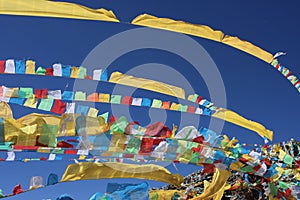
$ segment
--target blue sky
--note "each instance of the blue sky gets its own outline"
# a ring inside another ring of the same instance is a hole
[[[13,58],[18,59],[32,59],[42,66],[48,67],[57,62],[79,66],[91,51],[101,42],[114,35],[138,27],[125,23],[130,21],[137,15],[147,13],[161,17],[166,17],[206,25],[230,35],[249,41],[274,54],[281,50],[288,54],[279,58],[280,63],[287,67],[300,77],[300,72],[298,58],[298,48],[300,31],[299,26],[299,13],[297,9],[300,5],[296,1],[285,3],[278,1],[243,3],[239,1],[228,3],[217,1],[204,2],[194,1],[187,3],[180,1],[147,2],[133,1],[128,2],[116,1],[70,1],[94,8],[102,7],[113,11],[123,24],[116,23],[63,19],[0,15],[1,34],[0,41],[1,46],[0,51],[1,59]],[[203,47],[211,57],[219,71],[225,87],[226,97],[226,104],[216,101],[217,106],[226,107],[237,112],[247,118],[261,123],[274,132],[274,142],[285,141],[292,137],[299,140],[299,130],[298,119],[300,96],[297,90],[278,72],[270,65],[248,54],[216,42],[194,37],[189,37]],[[183,59],[171,52],[167,52],[159,49],[141,49],[122,55],[109,66],[105,66],[109,72],[120,71],[125,73],[138,66],[147,67],[147,70],[155,70],[159,73],[159,65],[168,66],[176,70],[191,84],[193,89],[204,97],[210,99],[210,93],[203,78],[195,75],[192,67]],[[65,166],[71,162],[56,162],[8,163],[4,162],[0,163],[0,189],[9,194],[15,184],[21,183],[24,188],[28,187],[30,177],[34,175],[42,175],[45,180],[49,173],[55,172],[61,175]],[[105,190],[107,181],[87,181],[62,184],[20,195],[9,199],[55,199],[59,194],[68,193],[76,199],[86,199],[96,192]],[[20,86],[25,86],[55,89],[64,89],[68,83],[68,89],[80,88],[88,90],[90,86],[87,81],[78,82],[74,83],[74,80],[20,75],[0,75],[0,83],[9,87]],[[210,119],[206,117],[201,117],[199,124],[195,116],[171,112],[150,111],[143,108],[133,108],[129,110],[133,119],[140,121],[142,125],[146,125],[156,120],[153,116],[161,116],[169,126],[182,120],[182,125],[188,125],[207,126]],[[222,132],[232,137],[236,137],[243,143],[262,143],[262,139],[253,132],[226,123]],[[32,110],[12,105],[15,118],[30,113]],[[165,82],[183,87],[180,82],[161,72],[160,81]],[[133,93],[138,96],[150,96],[164,99],[169,97],[141,90],[137,90]],[[111,84],[97,85],[97,90],[110,92],[114,90]],[[108,111],[112,108],[107,105],[97,104],[96,107],[103,111]],[[192,169],[187,166],[180,164],[181,172],[186,173]],[[126,87],[118,87],[117,91],[124,94],[130,90]],[[129,108],[117,107],[118,113],[127,112]],[[140,73],[144,78],[152,78],[155,74]],[[99,56],[101,61],[108,58]],[[170,165],[169,169],[175,172],[174,168]],[[113,47],[107,51],[116,51]],[[132,180],[122,180],[126,183]]]

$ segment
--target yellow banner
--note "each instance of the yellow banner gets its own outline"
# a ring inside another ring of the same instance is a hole
[[[273,55],[270,53],[258,47],[247,41],[244,41],[238,38],[239,37],[234,37],[226,35],[221,42],[228,45],[245,52],[254,56],[270,64],[273,59]]]
[[[221,109],[217,110],[213,115],[212,113],[212,117],[218,118],[232,123],[240,126],[250,130],[254,131],[260,135],[262,137],[266,137],[270,140],[274,139],[273,138],[273,132],[269,130],[268,130],[262,125],[256,122],[251,121],[246,119],[234,112],[226,109]]]
[[[77,4],[64,2],[57,2],[45,0],[0,0],[0,14],[14,15],[29,16],[48,17],[77,19],[94,20],[116,22],[120,22],[116,17],[112,11],[109,11],[102,8],[100,9],[91,9]]]
[[[175,86],[160,82],[148,79],[140,78],[128,75],[123,74],[119,72],[113,72],[110,77],[109,82],[115,83],[123,85],[130,86],[137,88],[145,89],[151,91],[157,92],[168,95],[177,97],[183,99],[185,99],[185,91],[181,88]]]
[[[222,39],[224,35],[223,32],[214,30],[208,26],[202,25],[193,24],[181,21],[178,21],[166,18],[159,18],[151,15],[145,14],[143,14],[138,16],[130,23],[137,25],[144,26],[161,29],[177,32],[187,34],[204,38],[216,41],[221,42]]]
[[[104,179],[107,178],[134,178],[152,180],[166,182],[166,183],[178,186],[183,182],[183,177],[179,174],[172,174],[166,169],[160,166],[152,164],[138,165],[134,164],[118,163],[112,162],[102,163],[82,162],[78,163],[69,165],[65,171],[61,180],[63,182],[82,180]]]

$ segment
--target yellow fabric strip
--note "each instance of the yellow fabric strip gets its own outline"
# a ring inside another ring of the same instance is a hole
[[[135,178],[153,180],[165,182],[174,185],[179,186],[183,182],[183,178],[181,175],[177,174],[172,175],[168,170],[160,166],[151,164],[139,165],[134,164],[118,163],[112,162],[102,163],[83,162],[69,165],[65,171],[61,180],[62,182],[82,180],[104,179],[107,178]]]
[[[207,39],[216,41],[221,42],[228,45],[238,49],[254,56],[265,61],[265,62],[270,63],[273,59],[273,55],[268,52],[254,45],[249,42],[241,40],[239,38],[226,35],[225,38],[223,32],[214,30],[208,26],[195,24],[191,24],[186,22],[173,20],[173,19],[164,18],[160,18],[146,14],[143,14],[136,17],[131,23],[137,25],[166,30],[196,36]]]
[[[260,59],[266,61],[264,62],[270,63],[273,59],[273,55],[270,53],[256,46],[249,42],[241,40],[237,37],[230,36],[226,35],[221,42],[228,45],[245,52],[254,56]]]
[[[224,35],[221,31],[216,31],[209,27],[204,25],[200,25],[192,24],[186,22],[173,20],[172,19],[164,18],[158,18],[154,16],[146,14],[143,14],[138,16],[130,23],[137,25],[145,26],[149,27],[162,29],[176,32],[183,33],[208,39],[216,41],[221,42],[222,39]]]
[[[9,105],[10,104],[8,104],[5,102],[0,101],[0,117],[7,118],[13,118],[13,114],[11,109]]]
[[[0,14],[14,15],[29,16],[50,17],[63,18],[80,19],[89,20],[94,20],[116,22],[120,22],[116,17],[112,11],[109,11],[102,8],[100,9],[91,9],[77,4],[64,2],[57,2],[45,0],[25,0],[27,1],[21,0],[0,0]]]
[[[185,191],[181,190],[150,190],[149,192],[149,196],[151,200],[153,199],[158,200],[171,200],[175,193],[175,192],[181,196],[183,196]],[[156,197],[158,198],[155,198]]]
[[[119,72],[113,72],[110,77],[109,82],[125,85],[148,90],[161,93],[164,94],[177,97],[183,99],[185,99],[185,93],[183,89],[175,86],[170,85],[160,82],[152,80],[142,78],[138,78],[133,76],[126,75]]]
[[[229,178],[231,174],[229,171],[225,170],[221,170],[216,168],[213,178],[212,182],[209,185],[204,191],[201,195],[194,198],[191,200],[221,200],[223,195],[227,179]]]
[[[212,117],[218,118],[232,123],[248,129],[254,131],[260,135],[262,137],[266,137],[270,140],[274,139],[273,138],[273,132],[269,130],[268,130],[262,125],[256,122],[251,121],[246,119],[234,112],[223,108],[222,108],[218,110],[213,114],[212,113]]]

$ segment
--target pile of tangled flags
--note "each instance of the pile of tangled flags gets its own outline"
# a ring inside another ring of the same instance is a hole
[[[176,185],[170,184],[160,188],[152,188],[145,182],[138,184],[122,184],[112,183],[108,184],[106,193],[95,193],[89,200],[108,199],[133,199],[136,197],[139,199],[149,199],[153,200],[160,199],[220,199],[224,200],[245,199],[253,200],[270,199],[300,199],[300,143],[292,139],[290,141],[269,145],[256,145],[240,144],[234,137],[231,141],[225,134],[220,137],[214,136],[214,132],[203,129],[197,132],[197,137],[192,136],[195,132],[195,128],[190,126],[184,128],[180,131],[172,139],[171,135],[172,131],[167,126],[162,126],[157,133],[163,136],[149,155],[149,159],[155,157],[160,160],[167,160],[171,158],[170,149],[174,148],[174,141],[179,141],[183,136],[193,144],[185,150],[191,149],[191,153],[190,157],[185,154],[180,156],[175,154],[172,163],[182,163],[199,165],[199,170],[192,173],[184,177],[180,184]],[[118,118],[114,118],[109,125],[111,133],[118,128],[117,132],[129,135],[137,124],[128,123],[124,117]],[[137,160],[137,158],[128,156],[131,152],[133,155],[135,151],[128,152],[128,148],[142,150],[138,147],[130,144],[130,136],[124,147],[128,158]],[[213,187],[218,188],[219,197],[214,196],[202,198],[203,194]],[[23,191],[19,184],[14,189],[12,195],[4,195],[0,194],[1,197],[6,197],[22,193]],[[57,200],[69,200],[73,199],[70,195],[64,194],[57,198]],[[225,178],[225,182],[221,187],[217,177]],[[166,140],[169,148],[162,149],[163,144]],[[158,152],[158,147],[165,154],[157,156]],[[98,157],[93,155],[89,161],[94,161]],[[204,156],[203,152],[207,146],[212,151],[206,151]],[[188,131],[193,139],[185,137]],[[147,162],[147,157],[143,156],[144,161]],[[59,183],[58,180],[50,185]],[[198,158],[193,157],[194,154],[198,155]],[[108,149],[105,153],[110,153]],[[140,127],[135,130],[141,130]],[[136,139],[134,143],[138,143]],[[156,155],[152,153],[156,151]]]

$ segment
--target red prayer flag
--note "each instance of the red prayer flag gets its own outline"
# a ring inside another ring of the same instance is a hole
[[[100,101],[99,100],[99,96],[98,93],[93,93],[87,96],[87,101],[96,102]]]
[[[195,113],[196,107],[194,106],[188,106],[187,112],[194,113]]]
[[[199,95],[196,101],[197,104],[199,104],[202,99],[201,95],[200,97]]]
[[[170,101],[166,101],[168,102],[163,102],[162,104],[162,108],[165,109],[170,109]]]
[[[49,76],[53,76],[53,70],[54,72],[53,68],[46,68],[46,74],[45,75]]]
[[[60,141],[57,143],[57,147],[66,148],[74,148],[74,146],[73,145],[68,143],[64,141]]]
[[[85,79],[89,80],[93,80],[94,79],[90,76],[86,75],[85,78]]]
[[[139,153],[140,154],[150,154],[152,152],[153,144],[153,138],[148,138],[144,137],[141,142]]]
[[[109,119],[109,123],[112,124],[117,120],[116,116],[115,118],[114,115],[111,115]]]
[[[214,173],[215,166],[213,164],[209,164],[203,163],[204,168],[203,169],[203,173],[206,174]]]
[[[124,158],[134,158],[134,154],[123,154],[122,158],[123,157]]]
[[[22,146],[14,145],[14,149],[19,150],[36,150],[40,147],[36,146]]]
[[[16,185],[13,189],[13,195],[19,194],[23,192],[23,189],[22,189],[20,184]]]
[[[48,92],[48,90],[46,89],[35,89],[34,92],[36,98],[47,98]]]
[[[0,73],[4,73],[5,69],[5,60],[0,60]]]
[[[66,107],[66,103],[65,103],[60,100],[55,100],[54,104],[51,110],[51,111],[55,113],[60,114],[64,113]]]
[[[198,143],[203,144],[205,140],[205,139],[202,135],[200,136],[199,136],[193,139],[193,143],[194,142]]]
[[[74,148],[73,150],[65,150],[64,153],[67,154],[77,154],[77,152]]]
[[[132,104],[132,97],[130,96],[124,96],[121,102],[121,104],[125,104],[130,105]]]

